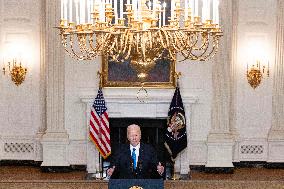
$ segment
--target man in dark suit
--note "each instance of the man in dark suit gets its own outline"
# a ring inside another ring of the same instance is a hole
[[[131,144],[125,144],[120,147],[114,155],[113,162],[111,163],[111,167],[107,171],[108,176],[111,176],[111,178],[124,179],[144,179],[157,178],[162,176],[165,168],[161,164],[157,159],[157,155],[154,149],[151,145],[145,144],[140,142],[141,138],[141,131],[139,125],[132,124],[127,127],[127,137],[130,143]]]

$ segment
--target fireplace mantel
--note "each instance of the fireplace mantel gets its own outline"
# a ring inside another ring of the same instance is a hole
[[[147,99],[146,98],[144,103],[138,100],[136,95],[119,95],[121,94],[116,95],[112,94],[113,95],[104,95],[109,114],[109,117],[131,117],[158,118],[163,117],[163,118],[167,117],[168,111],[172,98],[172,96],[168,95],[149,95]],[[187,106],[190,110],[190,104],[194,104],[198,102],[198,98],[195,96],[182,96],[184,107],[185,105],[185,111],[187,111]],[[87,95],[81,97],[81,102],[85,103],[87,106],[86,112],[90,111],[90,107],[94,100],[95,96],[93,95]]]

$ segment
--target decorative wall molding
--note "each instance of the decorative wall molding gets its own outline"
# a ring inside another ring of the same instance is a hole
[[[36,151],[38,150],[35,146],[35,142],[33,136],[2,136],[0,142],[0,160],[34,160],[35,158]]]

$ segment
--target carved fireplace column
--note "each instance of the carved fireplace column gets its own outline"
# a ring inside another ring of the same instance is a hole
[[[277,30],[276,39],[276,50],[274,70],[273,92],[272,103],[272,125],[269,132],[268,139],[269,151],[268,158],[268,162],[284,162],[284,104],[284,58],[283,60],[284,54],[284,0],[278,0],[277,7],[277,25],[276,32]]]
[[[64,52],[61,46],[60,39],[57,31],[54,27],[58,25],[60,17],[60,0],[49,0],[46,4],[46,33],[48,33],[45,38],[46,60],[46,67],[47,87],[46,91],[47,95],[46,100],[46,115],[47,127],[44,135],[41,142],[43,149],[43,161],[41,166],[68,166],[70,165],[67,158],[67,146],[69,142],[68,135],[64,127],[64,80],[65,76],[64,59]]]
[[[235,130],[232,125],[231,121],[234,114],[232,111],[233,105],[233,95],[232,93],[234,90],[233,86],[234,82],[234,71],[232,51],[233,40],[232,33],[233,35],[232,23],[233,21],[232,0],[220,0],[220,6],[221,24],[224,35],[221,39],[220,43],[219,52],[216,54],[215,63],[213,66],[213,98],[212,103],[211,118],[212,122],[211,127],[207,140],[207,160],[206,167],[211,168],[232,168],[233,155],[234,135],[232,131]]]

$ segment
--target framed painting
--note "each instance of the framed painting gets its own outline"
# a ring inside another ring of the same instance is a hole
[[[102,86],[105,87],[141,87],[141,81],[139,80],[137,71],[131,67],[130,61],[121,62],[117,62],[111,61],[107,58],[103,56],[102,65]],[[153,68],[149,71],[148,76],[143,81],[144,87],[149,88],[174,88],[176,85],[175,72],[176,74],[175,64],[177,64],[173,61],[167,60],[158,60]]]

